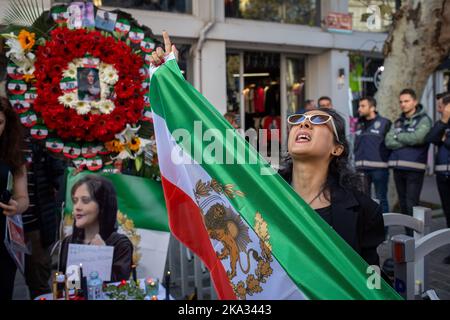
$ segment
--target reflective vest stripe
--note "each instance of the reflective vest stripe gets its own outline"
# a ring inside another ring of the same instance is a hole
[[[384,168],[388,168],[388,164],[387,162],[371,161],[365,160],[361,160],[355,162],[356,167],[365,167]]]
[[[408,161],[400,160],[392,160],[390,161],[389,162],[389,166],[394,167],[405,167],[409,168],[425,170],[426,168],[426,164]]]
[[[435,167],[435,171],[438,172],[442,172],[449,171],[450,173],[450,164],[445,164],[447,165],[436,165]]]

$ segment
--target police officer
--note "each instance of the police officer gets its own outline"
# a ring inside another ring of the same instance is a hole
[[[437,97],[440,103],[438,111],[441,115],[441,119],[437,121],[427,136],[426,141],[433,144],[438,147],[435,166],[436,178],[438,188],[444,213],[447,221],[447,227],[450,228],[450,120],[450,94],[448,94],[442,98]],[[450,255],[444,259],[444,263],[450,264]]]
[[[370,196],[372,183],[374,184],[376,196],[380,202],[383,212],[389,212],[389,206],[387,196],[387,191],[389,178],[388,161],[390,151],[385,144],[385,137],[391,126],[391,121],[379,115],[376,109],[376,100],[371,96],[360,98],[358,112],[360,117],[358,121],[354,146],[355,162],[356,169],[364,175],[367,190]]]
[[[389,160],[389,167],[393,168],[395,183],[402,213],[412,215],[412,211],[414,206],[418,205],[422,188],[427,161],[427,153],[429,144],[425,140],[426,135],[430,132],[432,122],[430,118],[426,113],[422,105],[418,104],[416,93],[411,89],[404,89],[400,94],[399,101],[402,112],[401,116],[395,122],[391,129],[387,134],[385,142],[387,147],[392,150]],[[413,233],[408,229],[408,235]]]

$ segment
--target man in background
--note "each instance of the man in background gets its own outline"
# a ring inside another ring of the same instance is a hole
[[[402,213],[412,216],[413,211],[413,207],[418,205],[423,184],[425,172],[427,164],[428,144],[425,139],[431,128],[432,121],[425,111],[422,105],[418,104],[416,93],[411,89],[403,89],[399,96],[399,102],[402,112],[386,136],[385,142],[387,147],[392,150],[389,160],[389,165],[393,170],[395,183]],[[412,230],[407,230],[408,235],[412,235]]]
[[[318,106],[319,108],[323,108],[332,109],[333,107],[332,101],[330,97],[326,96],[323,96],[319,98],[318,102]]]
[[[354,148],[355,158],[355,168],[364,175],[364,180],[366,184],[366,190],[370,196],[372,182],[375,188],[375,193],[384,213],[389,212],[389,207],[387,195],[389,176],[388,162],[390,151],[385,144],[385,138],[391,126],[391,121],[378,114],[377,109],[377,101],[372,97],[363,97],[359,102],[358,112],[360,117],[356,128]]]
[[[441,115],[441,119],[437,121],[425,139],[429,143],[433,143],[438,148],[435,160],[436,161],[435,165],[436,181],[443,209],[447,224],[447,228],[450,228],[450,94],[437,96],[438,104],[438,111]],[[450,255],[445,258],[443,262],[450,265]]]

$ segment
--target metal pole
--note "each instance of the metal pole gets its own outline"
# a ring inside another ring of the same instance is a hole
[[[428,268],[428,263],[429,257],[425,256],[425,257],[420,259],[416,259],[414,266],[415,270],[415,279],[416,287],[415,294],[419,295],[428,290],[428,275],[426,271]],[[423,226],[422,232],[414,231],[414,237],[416,241],[420,240],[422,238],[426,235],[430,233],[431,229],[432,217],[432,212],[430,208],[420,207],[413,207],[413,217],[422,222]]]
[[[281,105],[280,108],[281,112],[280,116],[281,118],[281,155],[284,155],[287,151],[287,110],[288,106],[287,95],[287,59],[285,54],[281,54],[280,60],[281,64],[280,73],[280,101]]]
[[[194,256],[194,282],[195,286],[197,289],[197,299],[199,300],[203,300],[204,298],[203,285],[203,274],[201,268],[201,263],[199,258],[195,255]]]
[[[186,249],[180,242],[179,245],[180,262],[181,270],[181,287],[182,297],[184,300],[187,294],[188,284],[188,270],[186,254]]]
[[[241,51],[239,54],[239,62],[240,60],[239,69],[239,84],[240,104],[240,129],[241,127],[243,133],[245,133],[246,128],[245,127],[245,103],[243,89],[244,91],[244,52]]]

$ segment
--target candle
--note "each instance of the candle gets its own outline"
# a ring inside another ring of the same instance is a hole
[[[80,263],[79,267],[80,267],[79,271],[80,269],[80,283],[83,277],[83,274],[82,263]]]
[[[170,271],[167,271],[165,278],[165,287],[166,291],[165,300],[170,300],[170,273],[171,275]]]
[[[80,278],[81,292],[78,292],[80,296],[84,297],[87,301],[88,300],[87,281],[86,276],[85,278],[83,274],[82,263],[80,263]]]
[[[145,282],[146,292],[147,295],[153,295],[158,294],[159,288],[158,289],[159,285],[158,280],[157,278],[156,280],[150,277],[148,277]]]
[[[132,265],[132,274],[133,280],[136,284],[137,280],[136,269],[136,265]]]
[[[158,300],[157,297],[158,296],[153,295],[151,298],[151,300]]]

